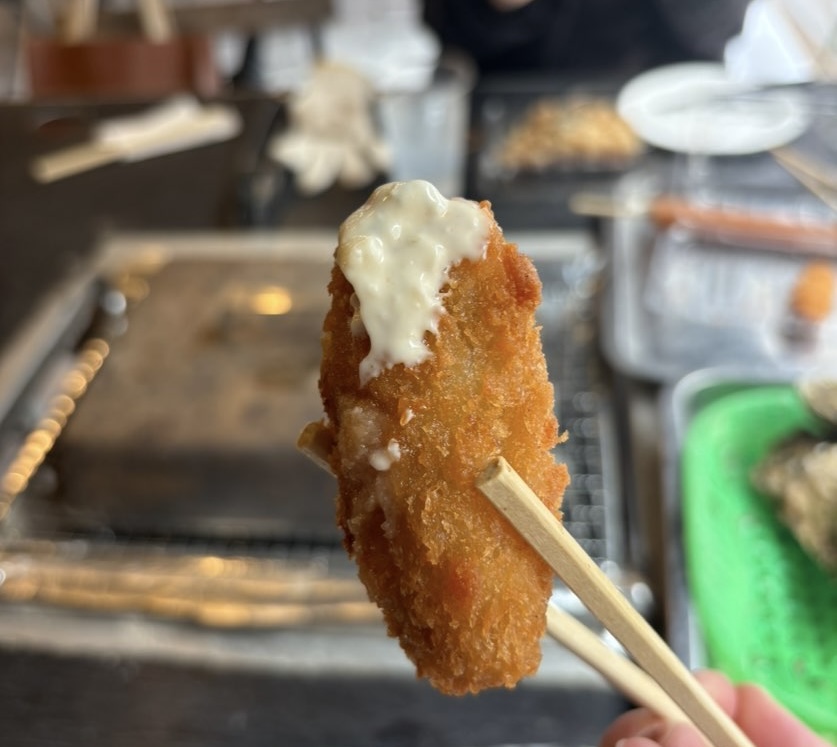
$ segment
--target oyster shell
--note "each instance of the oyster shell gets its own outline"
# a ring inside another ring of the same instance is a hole
[[[837,379],[810,379],[798,382],[797,389],[802,399],[810,410],[834,429],[837,430]]]
[[[766,456],[753,472],[753,485],[773,501],[779,517],[796,537],[802,547],[827,570],[837,574],[837,443],[831,443],[807,434],[799,434],[778,446]]]

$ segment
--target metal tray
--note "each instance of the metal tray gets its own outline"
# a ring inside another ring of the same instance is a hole
[[[300,422],[317,418],[321,410],[316,385],[319,360],[318,337],[327,299],[323,291],[330,273],[329,243],[320,242],[321,252],[276,253],[193,256],[148,241],[140,246],[126,244],[105,252],[78,292],[89,302],[68,307],[52,339],[65,338],[65,349],[53,349],[41,366],[42,391],[29,399],[30,428],[7,473],[5,503],[9,505],[23,492],[23,511],[10,511],[9,521],[31,535],[46,532],[156,536],[194,536],[249,540],[270,539],[339,543],[330,498],[331,480],[294,448]],[[279,302],[289,306],[281,314],[256,306]]]
[[[577,152],[568,152],[560,157],[553,153],[551,159],[544,155],[542,165],[507,163],[503,156],[504,149],[515,132],[539,106],[556,107],[582,107],[592,105],[617,119],[614,94],[589,91],[581,92],[568,91],[560,95],[525,96],[520,94],[489,97],[482,101],[478,112],[484,144],[479,155],[478,174],[485,180],[512,183],[518,180],[538,180],[547,181],[574,175],[597,174],[621,174],[637,164],[644,152],[644,147],[639,140],[631,151],[618,155],[608,153],[605,147],[597,144],[601,152],[588,148],[587,154],[580,145]]]
[[[612,253],[607,285],[602,301],[602,345],[605,356],[616,369],[633,377],[671,384],[692,371],[727,365],[755,373],[766,371],[782,378],[791,378],[813,368],[828,370],[837,369],[837,313],[823,324],[815,341],[791,339],[784,334],[784,313],[788,290],[797,273],[810,258],[800,253],[782,253],[743,247],[721,237],[711,240],[699,238],[678,227],[660,234],[644,215],[617,217],[607,225],[606,241]],[[717,204],[785,199],[794,210],[809,210],[811,201],[781,182],[768,188],[744,183],[719,188],[714,182],[723,183],[725,170],[704,184],[702,198]],[[613,193],[617,202],[641,203],[677,183],[677,177],[655,169],[632,173],[620,181]],[[756,180],[761,173],[769,185],[776,173],[759,160],[751,169]]]
[[[535,102],[548,98],[592,97],[604,100],[614,100],[622,82],[617,80],[586,81],[582,83],[549,75],[522,83],[518,79],[505,76],[487,77],[474,92],[472,108],[472,147],[469,152],[467,182],[467,193],[470,198],[490,201],[501,224],[507,229],[523,230],[586,227],[587,220],[570,211],[569,200],[572,194],[580,190],[607,189],[630,167],[643,157],[641,153],[629,162],[576,160],[540,170],[528,169],[511,170],[497,159],[498,149],[511,128]]]

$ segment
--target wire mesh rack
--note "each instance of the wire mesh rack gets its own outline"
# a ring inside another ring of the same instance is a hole
[[[232,594],[235,601],[267,601],[252,596],[252,585],[270,578],[304,577],[309,579],[354,578],[354,570],[335,535],[290,527],[279,533],[239,530],[233,533],[191,531],[164,526],[136,528],[66,522],[66,515],[50,515],[62,500],[49,454],[95,376],[107,363],[108,343],[101,336],[101,324],[95,334],[87,334],[53,356],[52,363],[14,409],[16,416],[5,420],[0,467],[3,473],[0,524],[0,568],[5,569],[0,598],[9,601],[42,601],[96,608],[107,596],[125,592],[122,606],[111,604],[110,609],[147,612],[212,622],[205,608],[159,602],[165,596],[211,602]],[[606,370],[598,355],[597,306],[602,259],[595,250],[536,260],[544,288],[539,317],[548,365],[556,387],[556,405],[561,428],[570,435],[556,450],[556,457],[567,464],[573,479],[563,501],[564,521],[570,532],[598,563],[617,573],[626,563],[623,521],[612,441],[613,424]],[[329,600],[353,604],[362,601],[355,590],[344,587]],[[102,303],[113,306],[111,291],[97,283],[90,287]],[[310,598],[298,592],[288,603],[310,602]],[[75,594],[61,594],[55,589],[62,584]],[[287,620],[310,620],[288,613]],[[368,620],[371,615],[357,613],[357,620]],[[172,578],[182,582],[173,592]],[[148,594],[160,603],[148,605]],[[275,622],[283,617],[264,617]]]

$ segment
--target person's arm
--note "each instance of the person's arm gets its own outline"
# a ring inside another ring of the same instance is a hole
[[[756,747],[831,747],[827,741],[815,734],[780,705],[761,688],[749,684],[734,686],[722,673],[707,671],[696,674],[701,683],[718,703],[735,721]],[[627,712],[615,720],[602,737],[600,747],[643,747],[706,747],[706,743],[694,728],[685,724],[672,725],[665,722],[646,709],[642,708]]]

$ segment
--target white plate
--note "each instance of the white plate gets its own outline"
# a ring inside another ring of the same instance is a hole
[[[799,137],[810,125],[810,114],[802,92],[794,90],[762,91],[747,97],[748,86],[730,80],[723,66],[715,63],[684,63],[655,69],[642,74],[627,83],[618,96],[617,107],[620,114],[643,140],[652,145],[670,151],[711,155],[739,155],[755,153],[781,146]],[[732,99],[737,92],[743,95]]]

